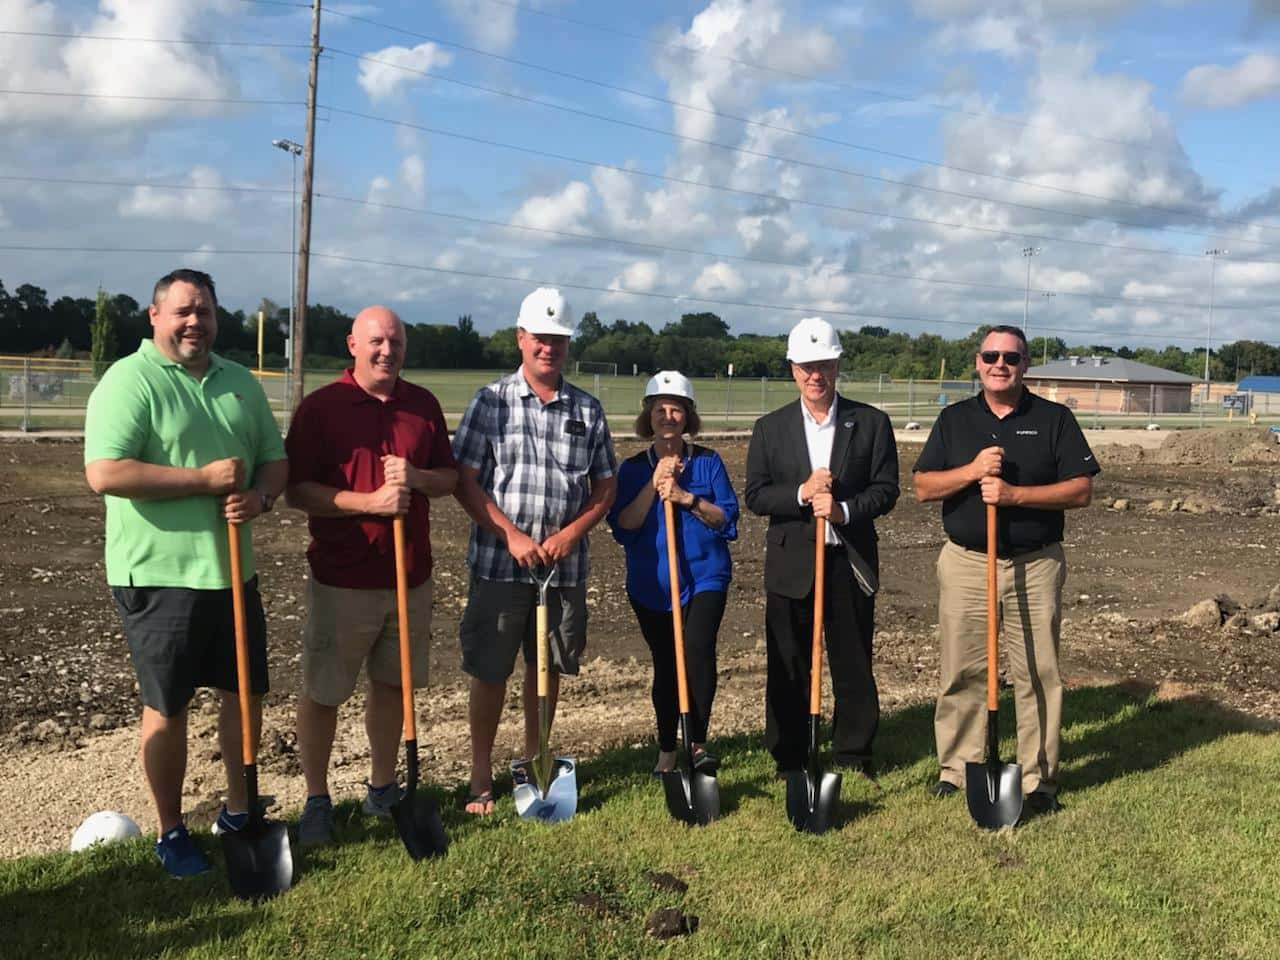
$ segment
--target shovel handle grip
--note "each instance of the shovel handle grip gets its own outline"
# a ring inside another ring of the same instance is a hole
[[[682,610],[680,599],[680,591],[677,546],[674,523],[674,508],[670,500],[663,500],[665,522],[668,568],[670,588],[676,669],[677,688],[679,712],[688,715],[689,709]]]
[[[986,555],[987,591],[986,653],[987,663],[987,707],[990,712],[998,709],[998,646],[997,642],[999,615],[997,593],[997,507],[992,504],[986,504],[987,545]]]
[[[536,609],[536,650],[537,694],[539,698],[546,698],[550,696],[549,669],[548,610],[546,602],[546,589],[539,589],[538,603]]]
[[[253,765],[255,759],[252,741],[250,668],[246,624],[244,590],[240,552],[239,526],[228,521],[227,526],[236,656],[237,684],[241,732],[242,761],[247,766]]]
[[[816,519],[815,532],[814,583],[814,602],[810,681],[810,716],[820,715],[822,648],[824,627],[825,599],[826,518],[820,517]]]
[[[405,522],[403,516],[397,515],[393,519],[396,578],[396,594],[404,738],[407,742],[416,740],[416,727],[413,697],[412,655],[409,624]]]

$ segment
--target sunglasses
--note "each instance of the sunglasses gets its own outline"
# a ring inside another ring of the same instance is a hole
[[[989,350],[980,352],[979,356],[983,363],[989,365],[994,365],[1002,357],[1007,365],[1012,366],[1016,366],[1020,364],[1023,358],[1021,352],[1017,351],[1003,351]]]

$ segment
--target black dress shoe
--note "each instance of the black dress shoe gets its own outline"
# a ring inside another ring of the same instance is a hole
[[[1026,796],[1025,803],[1036,815],[1041,815],[1057,813],[1062,807],[1055,794],[1040,790],[1036,790]]]
[[[951,782],[940,780],[929,788],[929,792],[932,797],[936,799],[942,799],[959,792],[960,788]]]

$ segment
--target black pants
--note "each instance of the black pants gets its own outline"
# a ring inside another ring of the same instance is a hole
[[[872,671],[872,637],[874,626],[874,598],[865,596],[856,584],[842,548],[828,548],[826,559],[824,632],[835,700],[832,724],[832,744],[835,764],[855,767],[870,763],[879,716],[878,693]],[[766,704],[766,744],[780,770],[802,769],[807,760],[809,721],[809,692],[813,618],[813,595],[797,600],[769,592],[766,599],[767,679]]]
[[[722,591],[704,591],[694,595],[683,608],[683,626],[690,713],[690,738],[692,742],[705,743],[711,709],[717,685],[716,658],[717,635],[726,604],[726,593]],[[654,666],[652,700],[655,711],[660,750],[673,752],[677,745],[678,704],[673,624],[670,611],[656,611],[640,606],[632,599],[631,603],[644,638],[651,651]]]

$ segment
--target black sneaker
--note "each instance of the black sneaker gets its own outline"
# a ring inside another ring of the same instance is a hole
[[[956,785],[948,781],[940,780],[929,788],[929,792],[932,797],[936,799],[943,799],[959,792],[960,788]]]
[[[1025,801],[1027,807],[1036,815],[1053,814],[1059,812],[1061,806],[1055,794],[1040,790],[1036,790],[1026,796]]]

